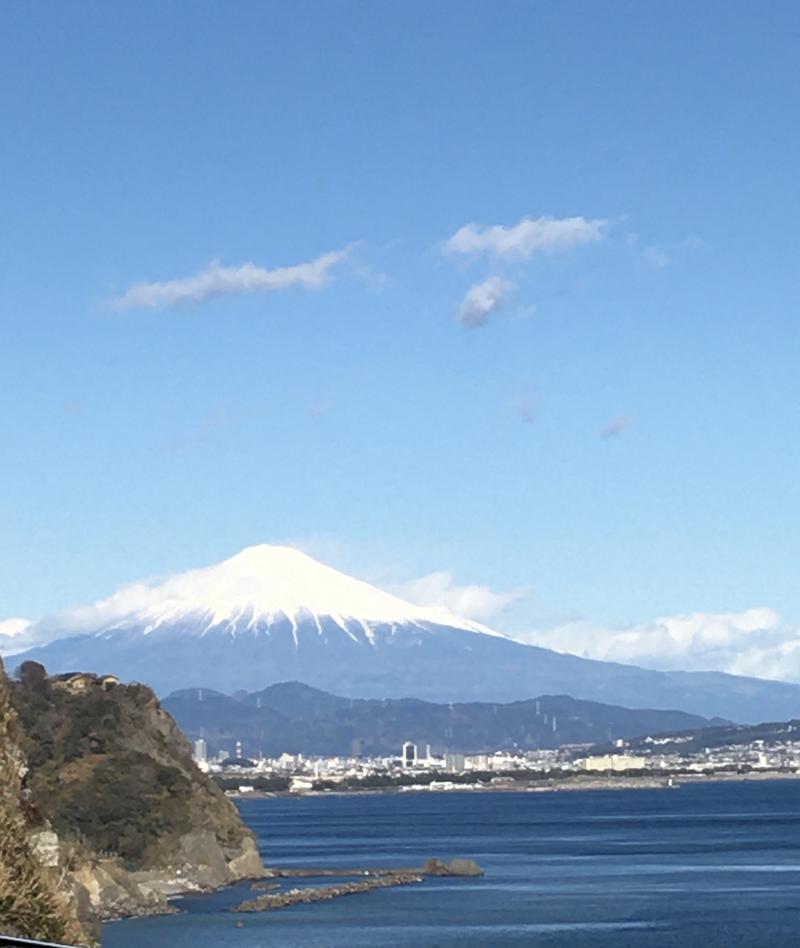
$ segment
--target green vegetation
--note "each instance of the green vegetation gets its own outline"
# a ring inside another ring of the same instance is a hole
[[[454,774],[432,771],[424,773],[378,773],[363,777],[350,777],[340,782],[331,781],[322,779],[314,782],[313,789],[318,790],[325,790],[348,789],[352,790],[365,789],[378,789],[419,785],[425,786],[438,781],[447,781],[458,784],[487,783],[493,775],[480,773]]]
[[[72,915],[66,899],[57,890],[57,880],[51,878],[32,853],[29,841],[29,812],[24,812],[22,804],[21,768],[22,758],[18,748],[19,734],[16,717],[10,705],[7,680],[0,663],[0,931],[6,934],[52,941],[85,943],[85,934]]]
[[[158,866],[172,858],[178,838],[195,828],[212,829],[223,847],[236,846],[246,833],[234,809],[217,787],[198,772],[192,761],[190,746],[148,688],[89,676],[49,678],[41,667],[29,661],[19,671],[19,680],[12,685],[12,700],[23,728],[22,748],[29,765],[28,784],[32,803],[45,813],[60,837],[79,841],[87,850],[119,856],[128,869]]]
[[[510,770],[512,771],[472,771],[464,773],[455,773],[432,771],[421,773],[379,773],[364,777],[350,777],[343,781],[318,780],[313,783],[313,790],[347,790],[395,788],[411,786],[427,786],[434,782],[446,782],[458,785],[486,785],[494,780],[523,779],[527,782],[543,781],[566,774],[561,771],[539,772]]]
[[[51,811],[54,827],[61,835],[76,835],[97,852],[108,852],[121,857],[129,868],[136,868],[144,862],[150,844],[164,833],[183,834],[191,829],[189,806],[191,799],[191,784],[187,777],[175,768],[160,765],[144,754],[130,751],[99,762],[85,779],[62,784],[55,811]],[[40,792],[45,789],[41,781],[36,780]]]

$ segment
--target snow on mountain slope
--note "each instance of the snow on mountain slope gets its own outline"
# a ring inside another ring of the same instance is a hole
[[[346,697],[416,697],[442,702],[477,701],[507,702],[553,693],[615,705],[680,710],[741,721],[782,720],[795,716],[800,705],[800,686],[710,673],[657,672],[632,666],[590,660],[520,643],[441,609],[416,606],[342,574],[289,547],[256,546],[212,567],[192,570],[160,582],[135,583],[92,605],[37,622],[24,630],[24,637],[47,644],[15,652],[12,669],[27,659],[41,662],[52,674],[77,670],[110,673],[149,684],[162,694],[188,687],[211,688],[222,692],[257,691],[277,682],[298,681]]]
[[[298,645],[297,628],[313,626],[320,635],[331,623],[352,638],[373,643],[375,627],[440,626],[503,637],[484,626],[452,615],[445,609],[416,606],[322,564],[295,548],[258,544],[218,564],[181,573],[162,582],[133,584],[94,604],[39,623],[71,634],[92,632],[105,635],[131,628],[144,635],[171,628],[180,630],[182,634],[206,635],[210,633],[236,635],[255,630],[263,632],[276,623],[288,621]]]

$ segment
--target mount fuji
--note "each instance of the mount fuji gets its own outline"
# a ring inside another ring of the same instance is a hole
[[[744,722],[793,718],[800,713],[800,685],[705,672],[659,672],[626,665],[589,660],[525,644],[442,609],[416,606],[339,572],[290,547],[255,545],[216,565],[183,573],[161,582],[129,585],[103,601],[31,624],[25,634],[48,642],[12,656],[11,666],[35,659],[51,672],[94,671],[143,681],[162,693],[198,686],[225,692],[260,690],[277,682],[293,680],[350,697],[414,697],[446,702],[479,701],[506,702],[543,694],[567,694],[576,698],[635,707],[673,709]]]

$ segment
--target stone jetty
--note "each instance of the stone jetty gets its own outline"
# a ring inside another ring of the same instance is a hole
[[[294,888],[286,891],[261,895],[253,899],[244,901],[233,909],[234,912],[247,913],[272,911],[293,905],[329,901],[343,896],[363,893],[379,889],[419,883],[425,881],[423,876],[403,873],[370,878],[359,882],[352,882],[316,887]]]
[[[277,891],[278,883],[261,880],[253,885],[253,889],[266,893],[238,904],[232,911],[242,913],[273,911],[293,905],[329,901],[343,896],[364,893],[380,889],[421,883],[428,877],[480,877],[484,873],[472,859],[453,859],[449,863],[436,859],[429,859],[421,867],[388,869],[378,868],[347,869],[317,868],[275,868],[267,870],[268,879],[327,878],[359,877],[361,881],[345,882],[320,886],[310,886]]]

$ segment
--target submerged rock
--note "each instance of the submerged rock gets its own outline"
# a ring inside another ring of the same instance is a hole
[[[474,860],[461,858],[454,858],[448,864],[434,857],[426,861],[419,871],[422,875],[446,877],[479,877],[484,875],[483,871]]]

